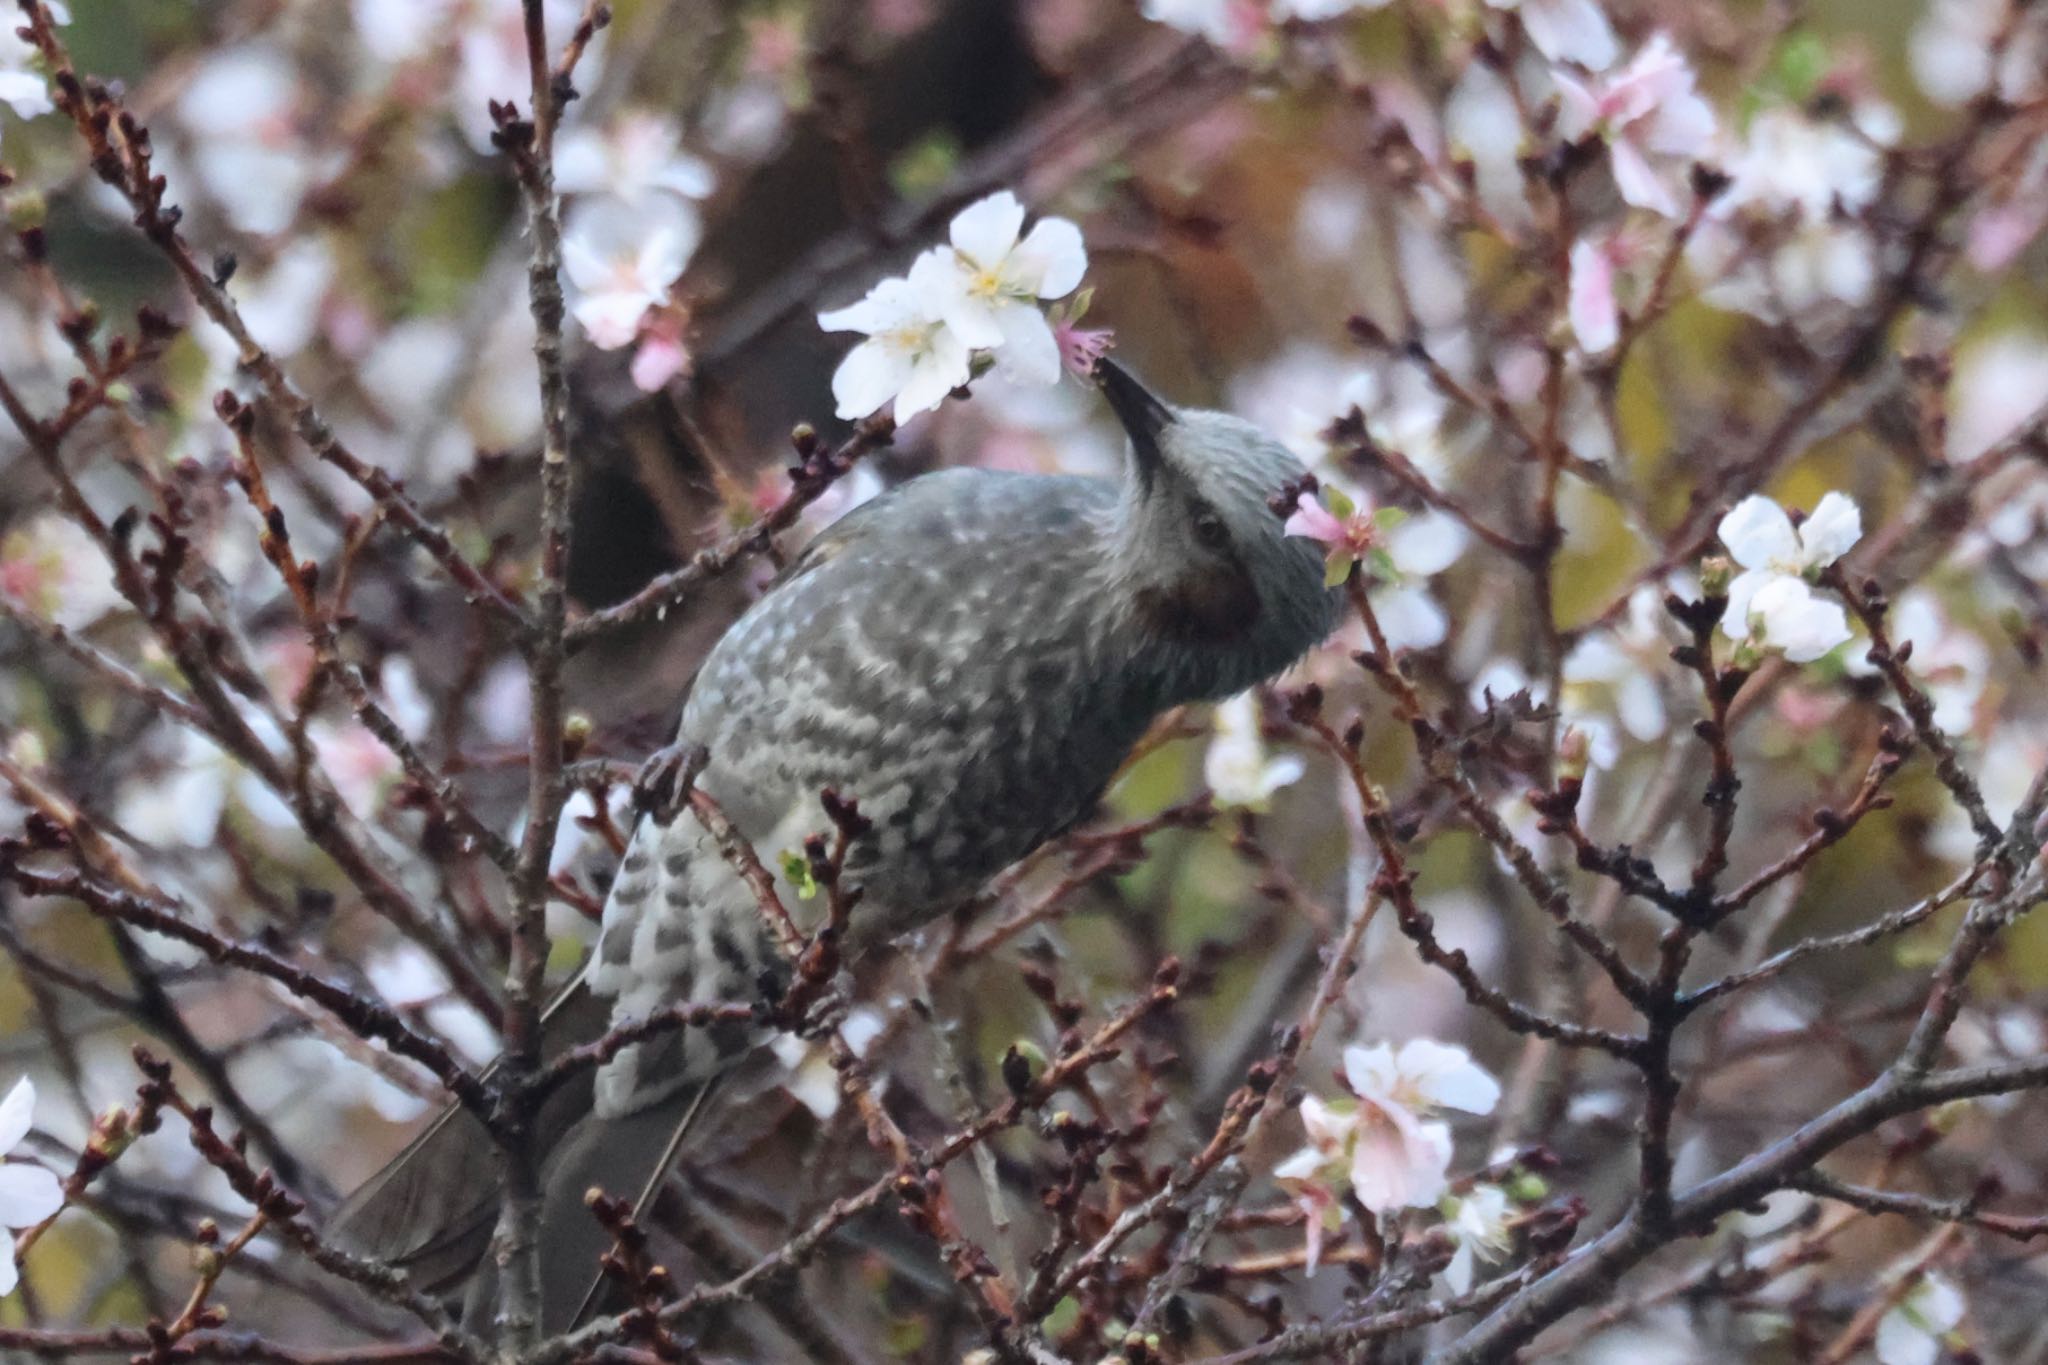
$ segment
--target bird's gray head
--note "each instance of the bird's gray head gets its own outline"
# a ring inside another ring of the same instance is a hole
[[[1103,393],[1129,436],[1130,452],[1114,536],[1115,569],[1135,628],[1174,657],[1185,699],[1228,696],[1284,668],[1323,638],[1334,625],[1340,595],[1324,586],[1323,558],[1315,543],[1285,535],[1272,499],[1306,471],[1295,457],[1263,431],[1227,413],[1169,406],[1124,369],[1106,359],[1096,367]]]

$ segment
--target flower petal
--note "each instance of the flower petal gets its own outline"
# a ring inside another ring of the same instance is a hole
[[[10,1153],[28,1133],[32,1125],[36,1093],[32,1081],[23,1076],[0,1103],[0,1156]]]
[[[1087,257],[1081,232],[1075,224],[1065,218],[1049,217],[1040,220],[1019,245],[1012,258],[1018,263],[1013,278],[1042,299],[1055,299],[1065,296],[1078,286],[1086,271]]]
[[[1529,37],[1542,54],[1553,61],[1575,61],[1594,71],[1602,70],[1611,65],[1618,55],[1618,43],[1609,22],[1594,0],[1523,0],[1518,9]]]
[[[1940,1345],[1934,1336],[1898,1306],[1888,1311],[1880,1321],[1873,1344],[1875,1355],[1882,1365],[1934,1365],[1940,1354]]]
[[[1781,576],[1771,570],[1759,568],[1739,575],[1729,585],[1726,605],[1721,623],[1722,632],[1734,641],[1748,639],[1752,632],[1751,625],[1752,601],[1757,592]]]
[[[1385,533],[1383,544],[1396,567],[1404,574],[1427,577],[1442,573],[1455,563],[1470,543],[1470,533],[1452,515],[1431,509],[1412,516]]]
[[[907,421],[911,416],[937,408],[953,389],[965,384],[970,377],[969,349],[949,328],[940,327],[933,334],[924,350],[914,358],[909,375],[897,397],[895,415],[899,422]]]
[[[1475,1254],[1471,1242],[1466,1239],[1459,1239],[1453,1257],[1442,1273],[1447,1287],[1456,1295],[1463,1295],[1469,1291],[1473,1282]]]
[[[1376,1213],[1407,1207],[1422,1207],[1435,1203],[1445,1191],[1452,1148],[1449,1130],[1443,1123],[1422,1123],[1401,1105],[1378,1107],[1376,1118],[1360,1123],[1350,1173],[1355,1196],[1364,1207]]]
[[[1766,568],[1774,562],[1791,564],[1799,552],[1799,539],[1784,509],[1767,497],[1753,494],[1742,501],[1723,517],[1717,528],[1717,534],[1738,564],[1748,570]]]
[[[1025,209],[1012,192],[1005,190],[989,196],[963,209],[951,220],[949,235],[953,248],[976,266],[987,270],[999,266],[1016,245],[1025,215]]]
[[[1305,1131],[1313,1144],[1326,1154],[1335,1153],[1348,1138],[1357,1122],[1356,1112],[1339,1112],[1314,1095],[1307,1095],[1300,1102],[1299,1111]]]
[[[636,387],[643,392],[655,393],[686,368],[690,355],[679,339],[650,333],[640,344],[629,367],[629,373]]]
[[[1853,499],[1838,491],[1832,491],[1823,496],[1797,533],[1802,550],[1798,561],[1807,569],[1822,568],[1835,562],[1858,542],[1862,533],[1860,511]]]
[[[592,344],[603,350],[617,349],[632,342],[638,332],[641,319],[657,298],[643,292],[633,291],[589,293],[576,302],[571,311],[575,319],[584,329]]]
[[[1626,202],[1669,218],[1680,217],[1680,209],[1676,198],[1651,165],[1643,151],[1629,136],[1614,138],[1609,145],[1610,160],[1617,188]]]
[[[1576,142],[1595,126],[1601,118],[1599,98],[1588,87],[1567,72],[1560,71],[1553,74],[1560,102],[1558,126],[1559,135],[1567,142]]]
[[[1432,1104],[1478,1114],[1490,1113],[1499,1100],[1501,1090],[1497,1081],[1473,1060],[1464,1048],[1420,1037],[1404,1044],[1396,1060],[1400,1073],[1413,1091]]]
[[[63,1205],[63,1188],[54,1174],[40,1165],[17,1163],[0,1164],[0,1226],[19,1229],[34,1226],[58,1211]]]
[[[1574,243],[1570,254],[1569,313],[1572,326],[1581,348],[1589,355],[1599,355],[1612,348],[1619,340],[1619,314],[1614,289],[1614,268],[1611,256],[1588,238]]]
[[[1317,501],[1314,494],[1305,492],[1301,494],[1295,511],[1287,519],[1283,526],[1283,535],[1305,538],[1328,545],[1342,544],[1345,538],[1343,524]]]
[[[938,316],[927,287],[906,278],[890,277],[878,281],[863,299],[843,308],[817,315],[821,329],[829,331],[855,330],[872,334],[936,321]]]
[[[1276,1179],[1290,1181],[1306,1181],[1314,1179],[1328,1160],[1326,1154],[1312,1146],[1300,1149],[1274,1167],[1273,1174]]]
[[[1761,635],[1766,646],[1782,650],[1789,661],[1797,663],[1813,662],[1852,637],[1841,605],[1818,598],[1802,579],[1780,574],[1759,588],[1749,602],[1749,619],[1761,623]]]
[[[1395,649],[1428,649],[1442,643],[1448,632],[1448,617],[1425,585],[1419,581],[1374,587],[1370,599],[1388,645]]]
[[[1370,1046],[1353,1046],[1346,1049],[1343,1057],[1345,1082],[1355,1095],[1368,1100],[1392,1100],[1398,1080],[1398,1072],[1392,1047],[1384,1042]]]
[[[1003,339],[996,355],[998,367],[1006,377],[1021,384],[1050,385],[1058,382],[1062,369],[1058,344],[1052,328],[1037,307],[1012,300],[995,311],[995,322]]]
[[[555,186],[559,194],[598,193],[606,188],[609,178],[609,160],[605,136],[601,130],[585,125],[564,130],[556,140],[553,159]]]
[[[837,415],[843,419],[858,419],[874,413],[896,396],[908,381],[913,367],[912,358],[908,353],[871,339],[855,347],[842,361],[833,374],[832,389],[837,405]]]

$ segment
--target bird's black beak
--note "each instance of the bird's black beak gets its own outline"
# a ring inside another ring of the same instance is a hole
[[[1165,431],[1176,419],[1170,407],[1124,368],[1106,357],[1097,361],[1094,371],[1105,398],[1130,437],[1139,477],[1148,487],[1163,460],[1159,443]]]

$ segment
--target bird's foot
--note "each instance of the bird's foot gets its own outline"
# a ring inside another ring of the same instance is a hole
[[[701,745],[679,743],[655,751],[640,767],[633,784],[633,807],[662,827],[671,824],[708,760],[708,751]]]

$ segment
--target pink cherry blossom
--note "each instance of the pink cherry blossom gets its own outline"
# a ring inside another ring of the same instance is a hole
[[[1111,329],[1086,329],[1069,322],[1062,322],[1054,325],[1054,335],[1064,369],[1079,378],[1093,377],[1096,364],[1114,347],[1115,339]]]
[[[1615,260],[1605,244],[1591,239],[1580,239],[1571,249],[1568,306],[1570,320],[1581,349],[1591,356],[1611,350],[1620,338],[1620,315],[1615,293]]]
[[[690,367],[690,354],[684,340],[682,313],[674,309],[657,309],[647,314],[629,371],[634,384],[643,392],[656,392]]]
[[[1658,34],[1620,71],[1587,84],[1562,71],[1555,74],[1562,106],[1559,131],[1572,140],[1594,134],[1607,144],[1617,186],[1627,202],[1674,219],[1683,212],[1675,185],[1686,167],[1707,155],[1715,139],[1716,123],[1712,110],[1696,92],[1694,73],[1666,35]]]
[[[564,270],[577,294],[571,311],[596,346],[609,351],[632,343],[648,310],[667,299],[670,288],[681,275],[702,233],[696,217],[687,205],[666,195],[637,206],[610,197],[579,204],[566,225],[563,246]]]

